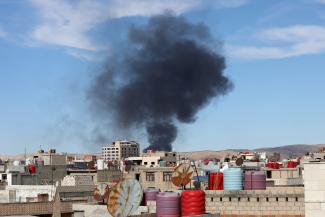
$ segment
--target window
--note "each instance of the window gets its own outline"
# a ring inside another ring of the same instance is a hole
[[[155,181],[155,177],[154,172],[146,172],[146,181],[153,182]]]
[[[2,174],[2,180],[7,180],[7,174]]]
[[[272,171],[268,170],[267,173],[267,178],[271,178],[271,175]]]
[[[163,172],[163,181],[167,182],[171,181],[172,173],[173,172]]]

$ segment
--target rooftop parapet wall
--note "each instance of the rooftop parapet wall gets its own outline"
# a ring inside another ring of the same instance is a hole
[[[244,217],[248,216],[252,217],[259,216],[288,216],[297,217],[304,216],[304,187],[284,187],[282,188],[273,188],[265,190],[225,190],[221,191],[209,190],[206,191],[206,211],[210,213],[220,213],[222,217],[235,216],[240,217]]]

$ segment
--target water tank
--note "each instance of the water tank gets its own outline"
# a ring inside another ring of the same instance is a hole
[[[25,164],[27,166],[33,163],[31,159],[29,158],[27,158]]]
[[[17,160],[16,159],[13,163],[14,166],[19,166],[20,164],[21,163]]]
[[[243,186],[242,185],[242,172],[241,168],[229,168],[225,170],[224,171],[224,190],[241,190]]]
[[[192,216],[201,215],[205,213],[205,192],[201,190],[186,190],[182,192],[181,199],[181,206],[182,216]]]
[[[159,217],[179,217],[180,215],[180,196],[178,193],[172,192],[161,192],[157,195],[156,200],[156,216]]]
[[[267,165],[268,168],[275,169],[279,169],[280,168],[280,164],[276,162],[269,162]]]
[[[28,170],[30,174],[35,174],[36,172],[36,166],[32,164],[29,164],[28,166]]]
[[[150,201],[156,201],[156,197],[157,195],[160,191],[159,189],[153,188],[148,188],[144,190],[145,202],[146,206],[147,204],[147,202]]]
[[[209,176],[209,180],[208,189],[211,190],[223,190],[223,173],[219,172],[217,173],[210,173]]]
[[[104,160],[102,159],[98,159],[97,162],[97,170],[104,170]]]
[[[245,173],[244,184],[244,189],[247,190],[265,190],[266,188],[266,175],[264,171],[249,171]]]
[[[288,169],[289,168],[293,168],[297,167],[298,163],[299,162],[292,161],[288,161],[287,164]]]
[[[44,161],[42,159],[38,158],[34,160],[36,161],[35,162],[37,166],[43,166],[44,165]]]

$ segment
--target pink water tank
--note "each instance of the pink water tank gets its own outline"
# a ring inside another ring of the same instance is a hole
[[[161,193],[157,194],[156,201],[156,216],[159,217],[179,217],[180,215],[180,196],[178,193],[172,192],[159,192]]]
[[[156,197],[157,195],[160,191],[159,189],[153,188],[148,188],[144,190],[145,202],[146,206],[147,204],[147,202],[150,201],[156,201]]]
[[[264,171],[248,171],[245,173],[244,182],[244,190],[265,190],[266,188],[266,175]]]

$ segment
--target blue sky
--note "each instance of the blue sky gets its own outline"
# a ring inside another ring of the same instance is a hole
[[[0,142],[1,154],[11,154],[24,151],[25,145],[30,153],[41,146],[46,149],[50,147],[69,152],[99,152],[100,144],[94,144],[88,137],[96,126],[96,120],[90,114],[85,92],[93,73],[103,68],[103,61],[111,57],[121,44],[121,38],[125,38],[128,27],[133,24],[144,24],[149,16],[157,14],[169,9],[195,23],[203,22],[208,26],[215,37],[223,41],[223,51],[227,59],[227,68],[225,72],[234,82],[235,88],[230,94],[212,103],[200,112],[195,123],[188,125],[180,125],[181,130],[174,147],[178,151],[237,148],[251,148],[292,144],[312,144],[325,142],[324,126],[325,120],[324,110],[325,104],[325,0],[164,0],[134,0],[68,1],[30,0],[26,1],[14,0],[0,0]],[[147,144],[143,132],[131,138],[127,135],[119,134],[114,137],[140,140],[144,148]],[[98,129],[108,133],[112,129]]]

